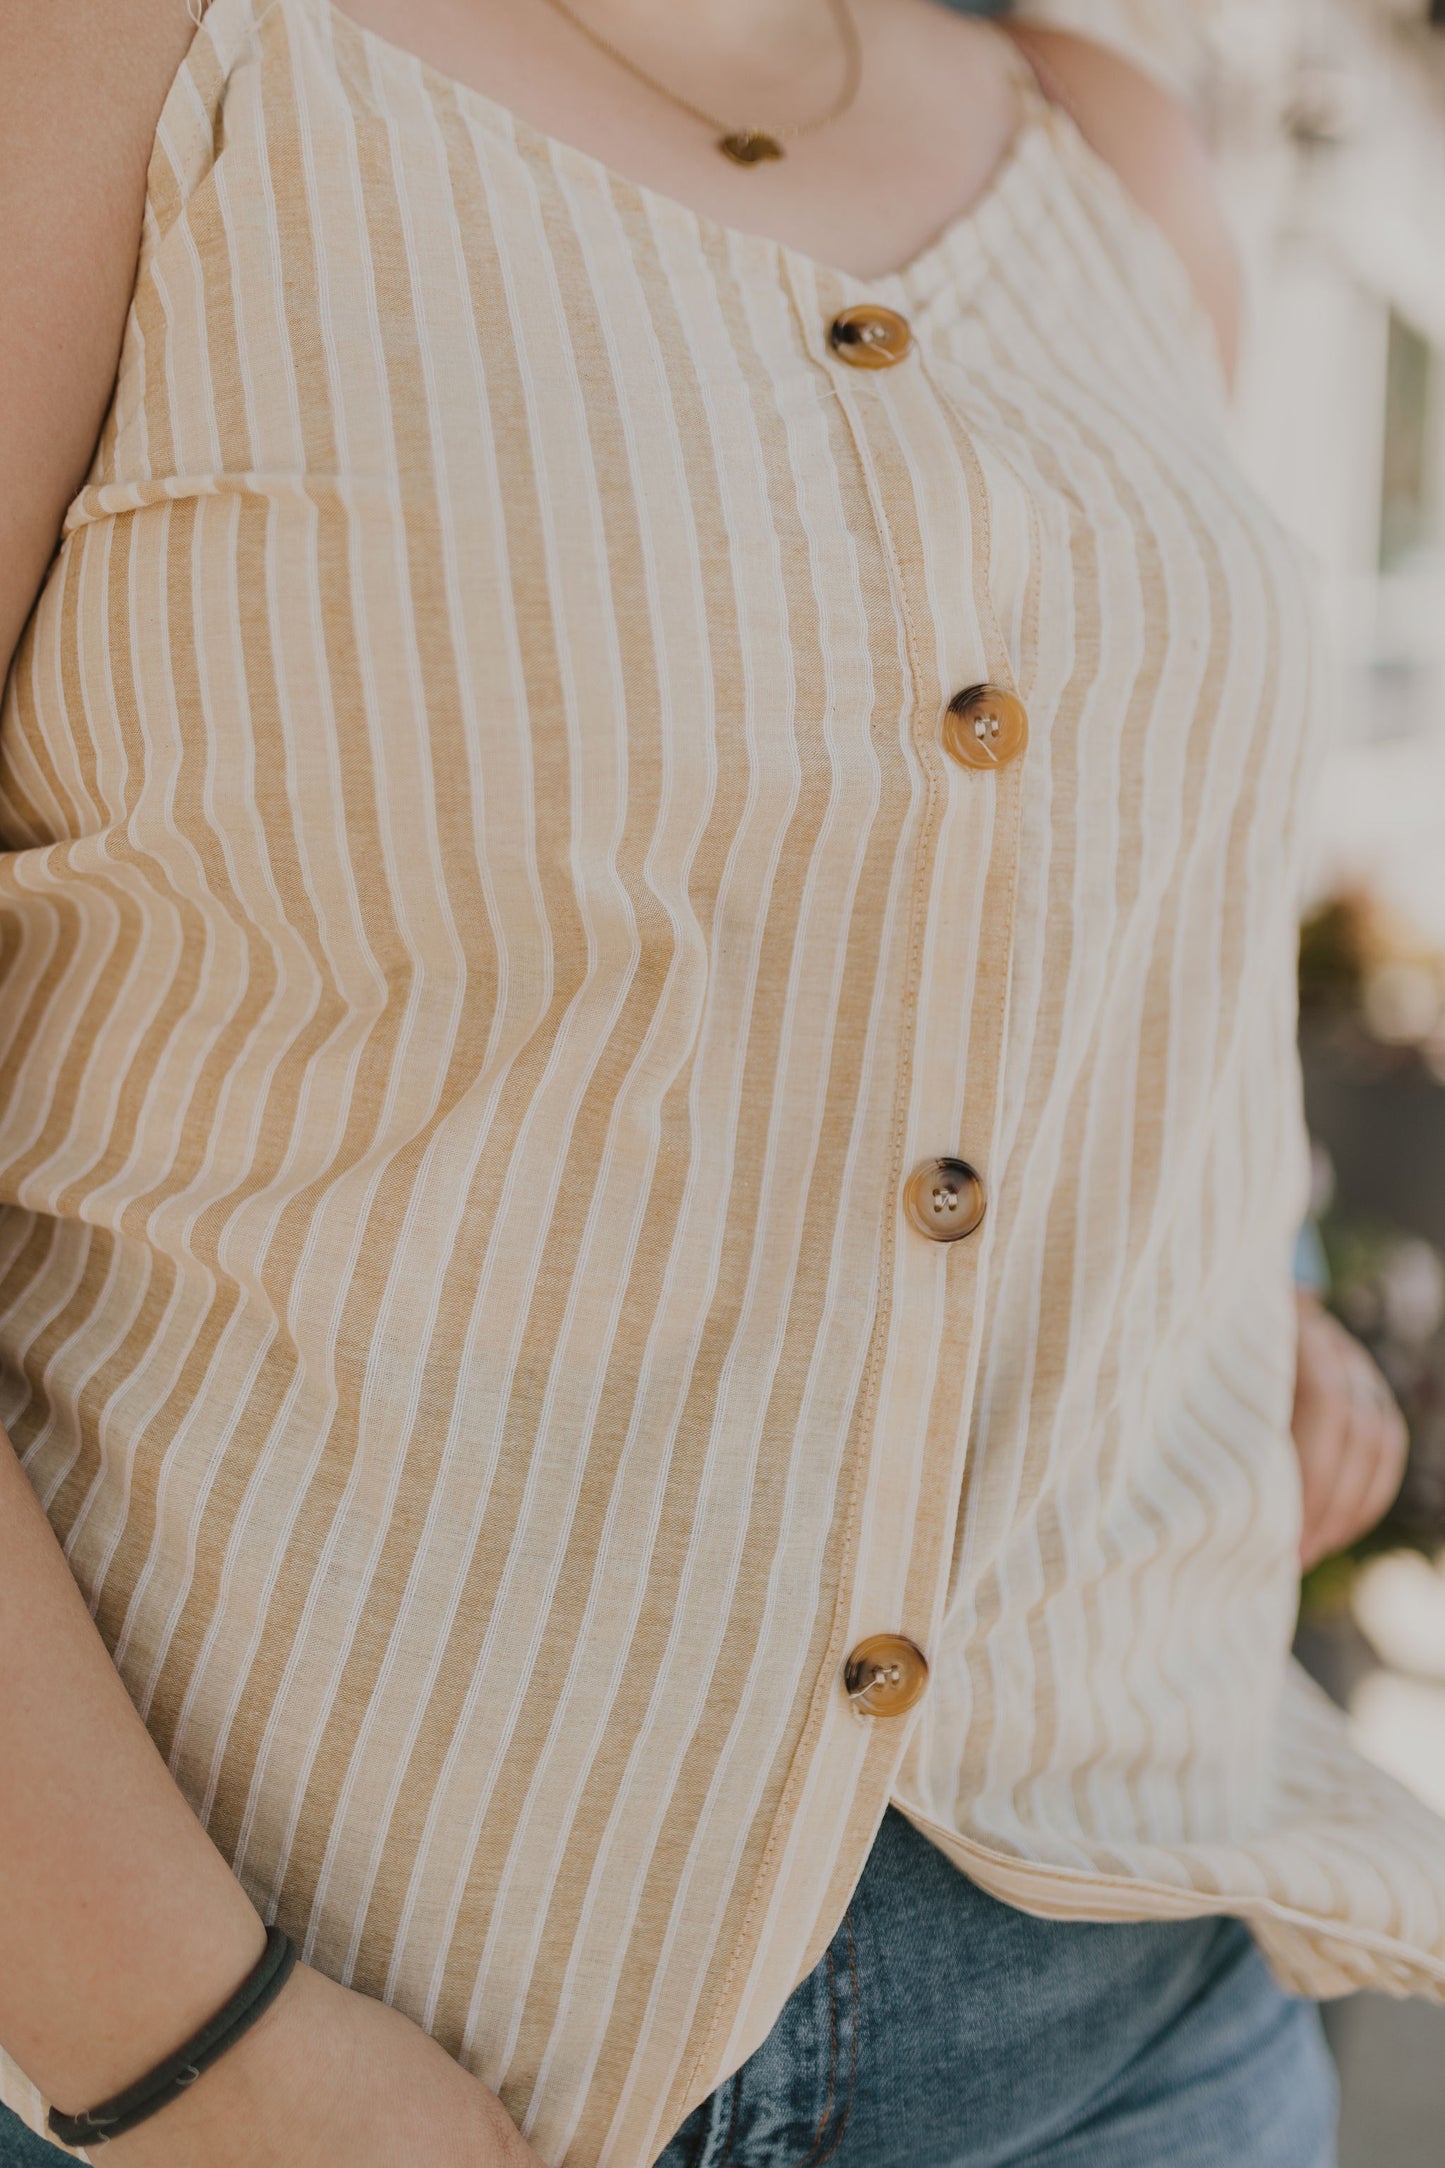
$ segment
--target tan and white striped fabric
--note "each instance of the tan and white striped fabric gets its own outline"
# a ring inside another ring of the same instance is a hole
[[[1225,457],[1217,377],[1179,265],[1067,123],[1028,94],[1017,145],[982,204],[896,276],[863,284],[629,184],[310,0],[214,0],[164,111],[114,412],[11,678],[0,744],[0,1408],[154,1738],[248,1888],[326,1970],[409,2011],[501,2094],[547,2162],[637,2168],[761,2037],[836,1925],[889,1797],[989,1889],[1061,1917],[1242,1912],[1293,1985],[1445,1991],[1445,1830],[1362,1762],[1289,1666],[1298,1499],[1290,1438],[1292,1234],[1306,1186],[1290,985],[1313,645],[1299,564]],[[950,695],[989,678],[1017,687],[1032,715],[1027,756],[993,775],[951,761],[940,728]],[[860,1717],[840,1683],[847,1649],[874,1630],[910,1634],[933,1667],[915,1720]],[[979,1236],[941,1246],[899,1210],[909,1170],[937,1153],[972,1160],[991,1198]],[[918,348],[894,369],[850,369],[826,341],[837,308],[873,299],[907,314]]]

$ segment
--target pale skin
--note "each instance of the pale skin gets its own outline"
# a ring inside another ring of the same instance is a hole
[[[203,2024],[251,1968],[265,1941],[260,1918],[177,1789],[131,1705],[18,1463],[0,1451],[0,2039],[48,2096],[73,2113],[129,2083]],[[764,234],[866,278],[903,265],[984,192],[1016,125],[1016,100],[998,35],[922,0],[855,0],[865,59],[861,97],[846,120],[795,143],[782,163],[742,171],[719,158],[710,132],[636,81],[538,0],[345,0],[356,19],[627,175],[725,224]],[[86,470],[109,399],[135,268],[147,160],[161,103],[194,29],[184,0],[0,0],[0,678],[53,555],[65,507]],[[302,1965],[265,2019],[183,2098],[106,2150],[116,2168],[520,2168],[536,2159],[493,2095],[408,2019]],[[578,0],[579,13],[649,70],[733,125],[785,126],[829,106],[840,75],[836,29],[822,0]],[[1181,108],[1121,62],[1062,34],[1029,32],[1028,46],[1054,94],[1179,251],[1232,368],[1239,302],[1233,256],[1211,192],[1205,153]],[[1303,1474],[1305,1562],[1350,1542],[1387,1507],[1403,1468],[1403,1423],[1367,1354],[1303,1297],[1295,1433]]]
[[[1292,1428],[1301,1468],[1303,1501],[1301,1559],[1306,1569],[1345,1549],[1380,1521],[1399,1491],[1406,1464],[1408,1437],[1405,1422],[1391,1389],[1367,1351],[1310,1293],[1298,1294],[1299,1350]]]

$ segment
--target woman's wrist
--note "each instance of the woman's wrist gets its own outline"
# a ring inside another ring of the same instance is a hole
[[[106,2145],[96,2157],[111,2168],[227,2168],[232,2159],[267,2161],[278,2156],[307,2087],[320,2088],[326,2075],[319,2066],[330,2059],[324,2041],[329,2000],[338,1990],[299,1961],[278,1995],[252,2027],[184,2093],[152,2117]]]
[[[84,2147],[113,2141],[173,2103],[240,2042],[282,1991],[297,1958],[294,1946],[279,1926],[269,1929],[263,1954],[232,1996],[196,2031],[125,2087],[85,2109],[69,2112],[52,2104],[48,2118],[49,2131],[64,2145]]]
[[[71,2023],[61,2032],[50,2027],[30,2041],[19,2040],[11,2051],[53,2105],[70,2115],[86,2110],[131,2086],[192,2037],[215,2015],[252,1971],[266,1949],[266,1928],[237,1885],[236,1894],[245,1910],[226,1904],[199,1942],[187,1938],[187,1947],[171,1950],[169,1965],[160,1949],[127,1951],[98,1945]]]
[[[6,1957],[0,1972],[0,2042],[50,2102],[71,2113],[89,2107],[135,2082],[212,2018],[261,1957],[267,1931],[247,1894],[177,1788],[116,1672],[37,1499],[9,1448],[0,1437],[0,1816],[0,1930]]]
[[[278,1998],[234,2048],[166,2108],[95,2155],[108,2168],[335,2168],[393,2168],[416,2161],[430,2168],[541,2168],[495,2097],[407,2016],[298,1962]]]

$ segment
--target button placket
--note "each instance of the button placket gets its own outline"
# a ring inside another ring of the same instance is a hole
[[[987,512],[973,496],[974,463],[946,456],[956,442],[956,420],[943,417],[925,348],[906,319],[872,301],[847,302],[834,281],[794,266],[791,273],[802,336],[833,376],[840,414],[854,441],[906,631],[914,703],[909,728],[921,772],[899,1066],[892,1171],[894,1222],[879,1264],[886,1281],[860,1418],[869,1456],[848,1514],[854,1556],[850,1604],[856,1645],[836,1663],[839,1697],[860,1724],[906,1714],[927,1695],[928,1664],[920,1646],[946,1597],[953,1522],[962,1488],[963,1444],[982,1342],[976,1323],[980,1243],[965,1241],[983,1219],[983,1181],[964,1159],[917,1161],[918,1150],[948,1153],[962,1113],[968,1137],[989,1138],[995,1131],[1018,835],[1018,774],[959,776],[960,765],[1004,769],[1002,757],[963,762],[945,741],[946,679],[939,683],[935,586],[916,545],[932,536],[945,548],[960,518],[987,544]],[[968,1108],[956,1104],[957,1076],[930,1054],[926,1081],[919,1069],[918,969],[929,949],[927,918],[953,890],[983,913],[978,969],[964,1031],[941,1017],[930,1037],[968,1043]],[[993,607],[984,565],[947,636],[983,664],[967,692],[991,691],[1009,668],[1007,647]],[[924,1318],[962,1342],[963,1362],[935,1364],[909,1343]],[[988,855],[981,888],[974,855],[939,854],[944,831],[961,825]],[[928,1169],[928,1209],[937,1186],[939,1218],[926,1222],[903,1209],[907,1187]],[[945,457],[943,492],[931,488],[931,468],[915,469],[903,446],[923,448],[936,438]],[[985,714],[983,746],[1000,755],[1005,737]],[[945,1259],[923,1257],[935,1242],[950,1246],[943,1284],[935,1278]],[[880,1465],[887,1439],[891,1468]]]

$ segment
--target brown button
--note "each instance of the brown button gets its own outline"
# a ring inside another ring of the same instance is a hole
[[[868,1637],[853,1650],[846,1663],[844,1677],[847,1692],[853,1707],[870,1716],[897,1717],[914,1708],[926,1690],[929,1666],[922,1652],[909,1639],[888,1633]]]
[[[907,320],[895,311],[877,304],[862,304],[845,309],[834,319],[829,332],[830,344],[840,359],[857,368],[870,369],[888,368],[905,359],[913,349],[913,336]]]
[[[1002,768],[1017,759],[1027,747],[1029,731],[1026,709],[1014,694],[997,685],[985,684],[958,693],[949,704],[943,730],[944,747],[957,761],[970,768],[984,770]]]
[[[941,1158],[926,1162],[911,1176],[904,1193],[906,1211],[914,1227],[931,1239],[949,1243],[974,1233],[984,1218],[986,1203],[984,1188],[977,1171],[959,1159]]]

